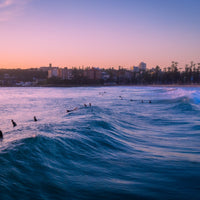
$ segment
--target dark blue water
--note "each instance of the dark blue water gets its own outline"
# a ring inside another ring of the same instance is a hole
[[[4,134],[4,138],[0,143],[0,200],[27,199],[41,200],[90,199],[175,199],[189,199],[200,200],[200,88],[138,87],[92,87],[90,88],[0,88],[0,111],[1,117],[0,128]],[[13,128],[10,119],[16,120],[17,126]],[[66,114],[66,109],[72,109],[78,107],[75,111]],[[34,115],[38,118],[37,122],[32,121]],[[85,102],[87,106],[91,102],[92,106],[84,107]]]

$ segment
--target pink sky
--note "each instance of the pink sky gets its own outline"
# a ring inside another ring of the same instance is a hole
[[[164,10],[168,8],[170,12],[158,12],[150,7],[148,3],[144,4],[133,4],[131,1],[126,4],[116,4],[111,0],[108,6],[104,0],[101,5],[88,1],[88,5],[84,5],[72,3],[57,3],[54,1],[45,1],[41,3],[38,1],[24,0],[19,3],[17,1],[7,0],[0,2],[0,28],[1,32],[0,43],[0,68],[25,68],[46,66],[50,63],[56,66],[64,67],[81,66],[112,67],[116,67],[120,65],[125,67],[136,66],[142,61],[146,63],[148,68],[154,67],[158,65],[163,68],[169,66],[173,60],[180,63],[180,68],[191,61],[200,62],[199,56],[200,48],[200,30],[195,23],[197,23],[196,15],[186,20],[183,12],[175,12],[170,5],[154,5]],[[167,15],[171,12],[170,17]],[[156,0],[152,0],[155,4]]]

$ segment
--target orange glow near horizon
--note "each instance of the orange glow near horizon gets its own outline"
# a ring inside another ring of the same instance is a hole
[[[152,68],[158,65],[162,68],[170,66],[172,61],[178,61],[179,67],[183,67],[191,61],[199,63],[200,42],[199,38],[200,28],[196,26],[200,20],[199,12],[193,12],[193,15],[185,17],[185,11],[189,6],[194,10],[199,6],[187,3],[186,5],[172,2],[155,3],[155,8],[151,7],[151,3],[144,0],[140,2],[132,1],[120,2],[122,1],[112,1],[92,2],[87,0],[83,2],[76,0],[79,4],[68,2],[60,2],[50,1],[41,3],[34,1],[21,0],[21,3],[12,1],[8,4],[4,3],[0,3],[0,28],[1,32],[0,43],[0,68],[38,68],[42,66],[47,66],[51,62],[54,66],[65,67],[94,66],[96,67],[105,68],[122,66],[126,68],[136,66],[142,61],[147,63],[147,68]],[[183,10],[176,10],[176,6]]]

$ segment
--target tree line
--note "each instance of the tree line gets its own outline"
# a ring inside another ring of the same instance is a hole
[[[73,73],[73,78],[70,80],[62,80],[58,78],[54,77],[47,80],[47,83],[52,84],[60,84],[66,85],[70,84],[75,85],[82,85],[87,84],[85,85],[95,84],[100,85],[111,84],[122,85],[126,84],[129,85],[134,84],[132,85],[163,84],[200,84],[200,63],[196,63],[192,62],[188,64],[183,68],[179,68],[178,62],[172,61],[171,66],[166,68],[162,69],[158,66],[154,68],[136,72],[120,67],[117,69],[112,68],[106,69],[101,69],[102,72],[108,75],[108,79],[103,77],[103,75],[101,79],[90,79],[84,76],[84,69],[77,68],[73,68],[72,75]]]
[[[0,78],[1,82],[5,86],[14,86],[16,82],[21,81],[28,81],[41,80],[43,81],[38,81],[38,85],[49,85],[60,86],[75,85],[79,86],[84,85],[128,85],[134,85],[169,84],[200,84],[200,63],[196,63],[192,62],[183,68],[178,67],[178,62],[173,61],[169,67],[162,69],[158,66],[154,68],[141,71],[133,71],[120,67],[117,69],[113,68],[105,69],[100,69],[96,70],[101,72],[102,76],[98,78],[90,78],[84,75],[85,69],[79,68],[72,68],[72,78],[69,80],[64,80],[60,78],[56,77],[48,78],[48,73],[35,68],[31,69],[0,69]]]

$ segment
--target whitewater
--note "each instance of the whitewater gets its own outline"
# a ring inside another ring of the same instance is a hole
[[[28,199],[41,200],[68,200],[125,199],[177,199],[184,200],[189,199],[200,200],[200,87],[145,87],[121,86],[119,87],[102,87],[36,88],[0,88],[0,129],[3,133],[3,138],[0,142],[0,200]],[[17,123],[16,127],[12,126],[11,119]],[[66,110],[72,110],[77,107],[74,111],[66,113]],[[38,119],[37,123],[33,119],[34,115]]]

